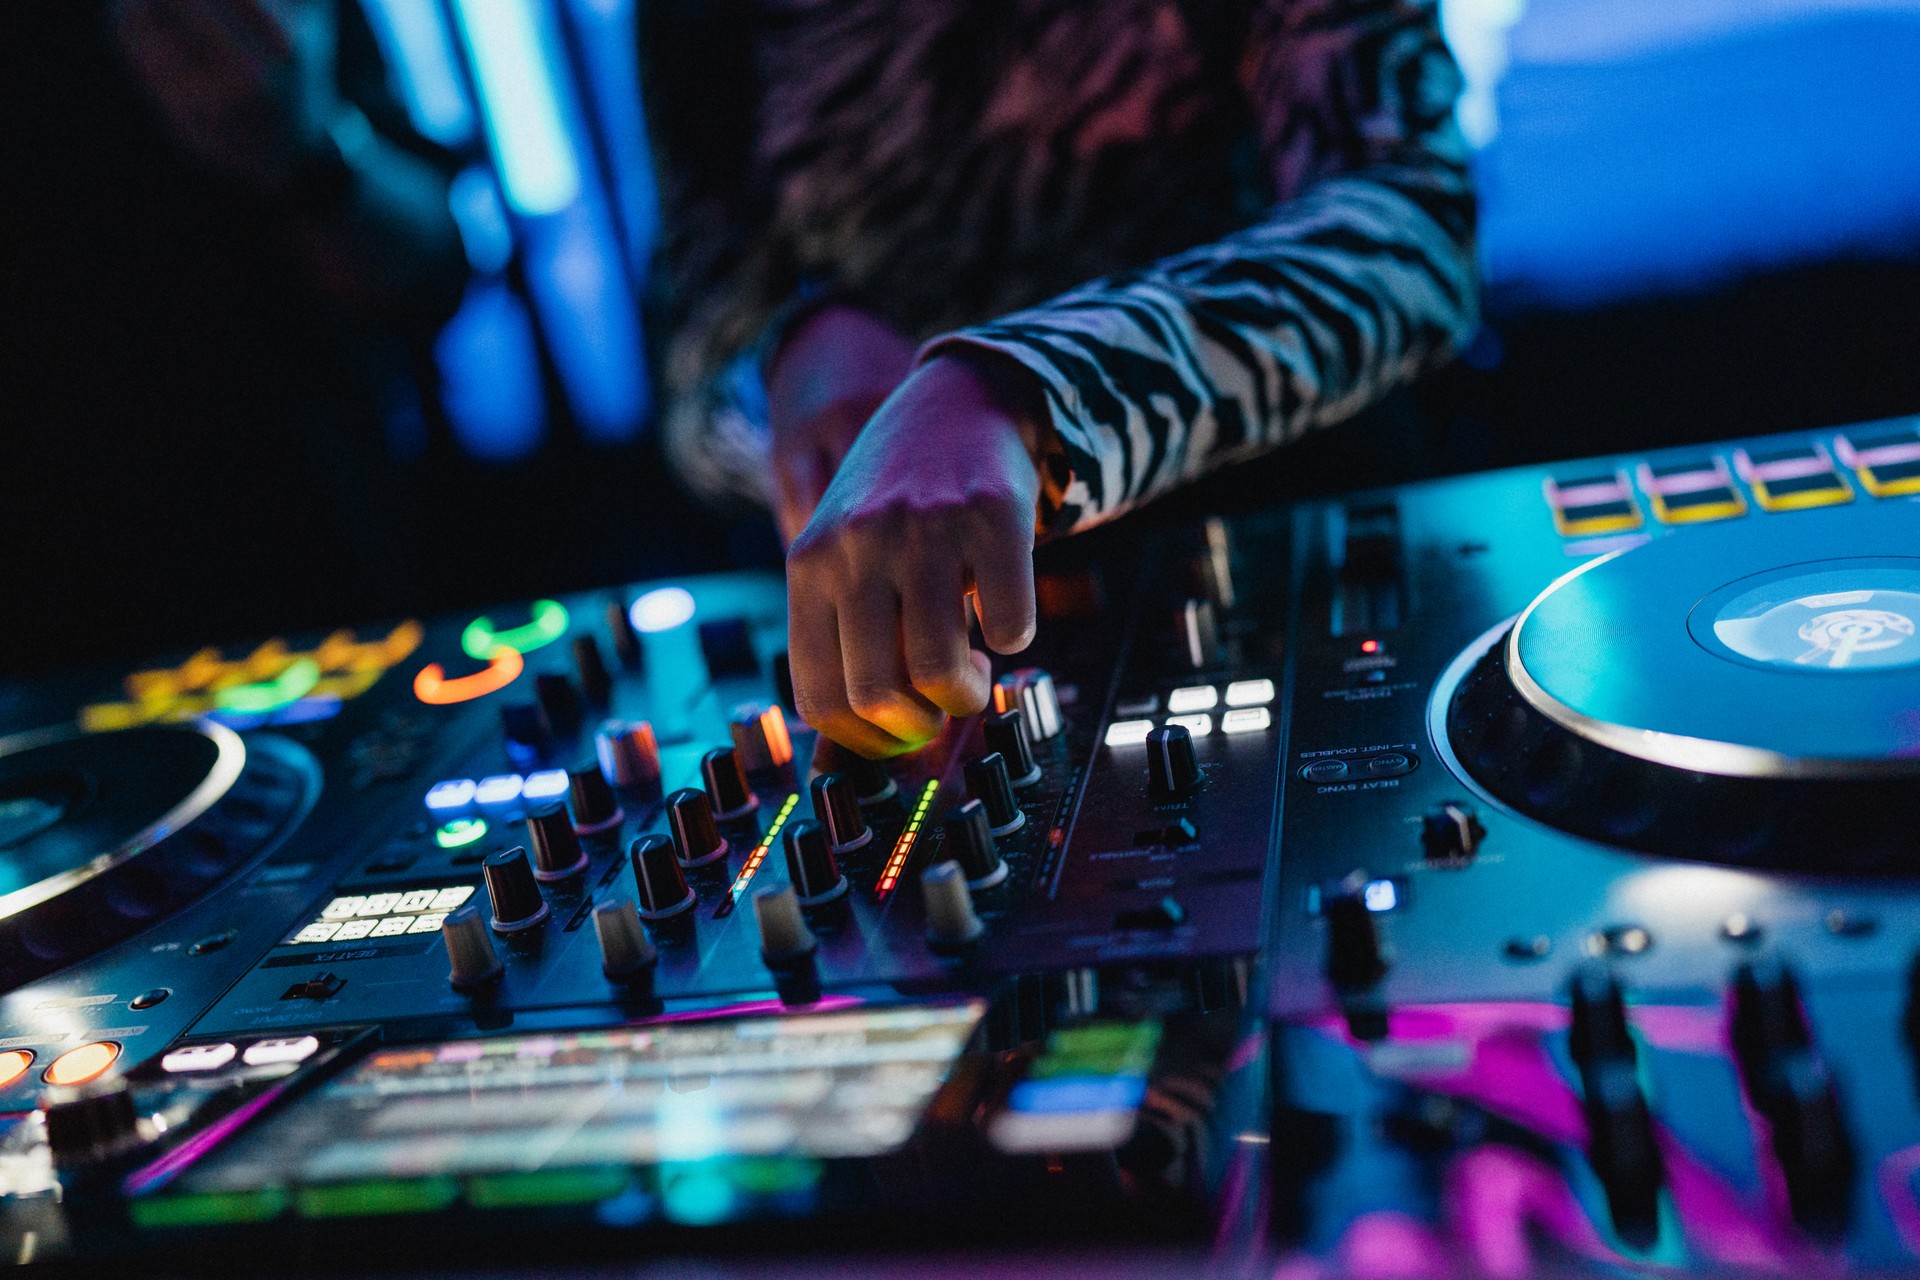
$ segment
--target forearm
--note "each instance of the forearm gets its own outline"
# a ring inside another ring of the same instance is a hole
[[[1463,172],[1443,164],[1386,164],[1326,179],[1279,207],[1261,225],[1130,274],[1097,282],[1028,311],[953,335],[930,351],[987,347],[1024,365],[1043,392],[1047,428],[1057,440],[1064,474],[1042,519],[1055,533],[1097,523],[1215,468],[1342,419],[1450,354],[1472,332],[1478,312],[1471,234],[1472,203]]]

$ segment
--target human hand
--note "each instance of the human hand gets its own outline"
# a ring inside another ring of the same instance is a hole
[[[767,376],[768,413],[772,442],[774,509],[782,540],[790,545],[807,523],[863,426],[913,368],[915,344],[874,314],[851,306],[834,304],[808,315],[783,342]]]
[[[134,73],[156,101],[172,133],[189,152],[227,176],[270,196],[292,183],[303,161],[318,152],[341,108],[334,78],[338,37],[335,12],[329,0],[121,0],[111,12],[115,34]]]
[[[988,659],[968,646],[970,594],[987,644],[999,653],[1015,653],[1030,644],[1036,624],[1032,555],[1040,478],[1034,459],[1034,426],[1005,374],[965,356],[939,356],[917,369],[885,402],[857,438],[788,557],[792,670],[800,714],[827,737],[872,758],[915,750],[938,734],[946,716],[982,711],[990,693]]]

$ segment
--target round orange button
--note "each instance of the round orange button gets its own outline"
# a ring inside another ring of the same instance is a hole
[[[63,1053],[50,1064],[43,1074],[43,1080],[49,1084],[67,1086],[79,1085],[95,1079],[113,1065],[120,1053],[120,1046],[113,1041],[88,1043]]]
[[[35,1059],[33,1050],[10,1050],[0,1054],[0,1088],[11,1086],[25,1074]]]

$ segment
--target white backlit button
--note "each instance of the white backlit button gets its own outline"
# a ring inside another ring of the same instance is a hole
[[[525,777],[522,794],[528,801],[554,799],[564,795],[569,791],[570,781],[567,771],[563,769],[553,769],[531,773]]]
[[[360,896],[344,896],[333,899],[323,910],[321,920],[346,920],[360,914],[364,898]]]
[[[1114,747],[1138,745],[1144,743],[1153,727],[1153,721],[1141,719],[1115,722],[1109,725],[1105,735],[1105,744],[1110,748]]]
[[[375,922],[367,918],[343,923],[332,939],[337,942],[355,940],[367,937],[371,932]]]
[[[1167,710],[1177,716],[1212,710],[1218,703],[1220,695],[1215,687],[1209,685],[1177,688],[1167,696]]]
[[[1228,710],[1223,716],[1221,722],[1221,731],[1229,735],[1259,732],[1271,727],[1271,715],[1265,705]]]
[[[364,898],[356,915],[364,917],[374,917],[383,916],[393,910],[402,895],[390,892],[369,895]]]
[[[233,1060],[237,1053],[235,1045],[225,1042],[187,1046],[170,1051],[161,1060],[162,1070],[171,1073],[185,1073],[214,1070],[226,1065]]]
[[[1272,702],[1276,695],[1275,683],[1270,679],[1262,678],[1232,682],[1226,689],[1225,700],[1228,707],[1242,707],[1263,706]]]
[[[408,929],[409,935],[439,933],[443,923],[449,913],[436,911],[414,918]]]
[[[426,808],[438,813],[457,811],[472,803],[476,792],[476,784],[469,778],[438,782],[430,789],[425,798]]]
[[[522,793],[523,779],[517,774],[491,776],[482,779],[478,785],[474,797],[475,803],[484,806],[501,806],[510,804],[519,799]]]
[[[341,926],[336,922],[317,922],[304,927],[292,940],[295,944],[309,944],[326,942],[332,939]]]
[[[438,892],[433,889],[422,889],[403,894],[398,903],[393,909],[398,912],[410,914],[430,909]]]
[[[1168,718],[1168,726],[1178,726],[1186,728],[1192,738],[1197,739],[1209,735],[1213,729],[1213,720],[1209,714],[1199,714],[1179,715]]]
[[[413,922],[414,917],[397,915],[384,918],[377,922],[369,936],[375,938],[389,937],[405,934]]]
[[[466,902],[476,892],[472,885],[461,885],[440,890],[432,900],[431,909],[436,912],[450,912]]]
[[[243,1063],[250,1066],[261,1066],[300,1062],[313,1055],[321,1047],[316,1037],[308,1035],[298,1037],[274,1039],[259,1041],[249,1046],[242,1056]],[[233,1046],[228,1045],[229,1056]]]

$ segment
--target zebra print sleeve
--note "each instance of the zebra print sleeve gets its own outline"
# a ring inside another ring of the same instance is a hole
[[[1263,149],[1281,199],[1258,225],[1138,270],[1110,276],[998,321],[957,331],[928,345],[928,355],[958,344],[1001,352],[1039,376],[1059,448],[1040,523],[1050,533],[1094,525],[1223,464],[1243,459],[1342,419],[1451,353],[1476,323],[1478,292],[1472,248],[1474,210],[1461,139],[1451,117],[1460,82],[1430,0],[1260,0],[1240,75],[1258,116]]]

